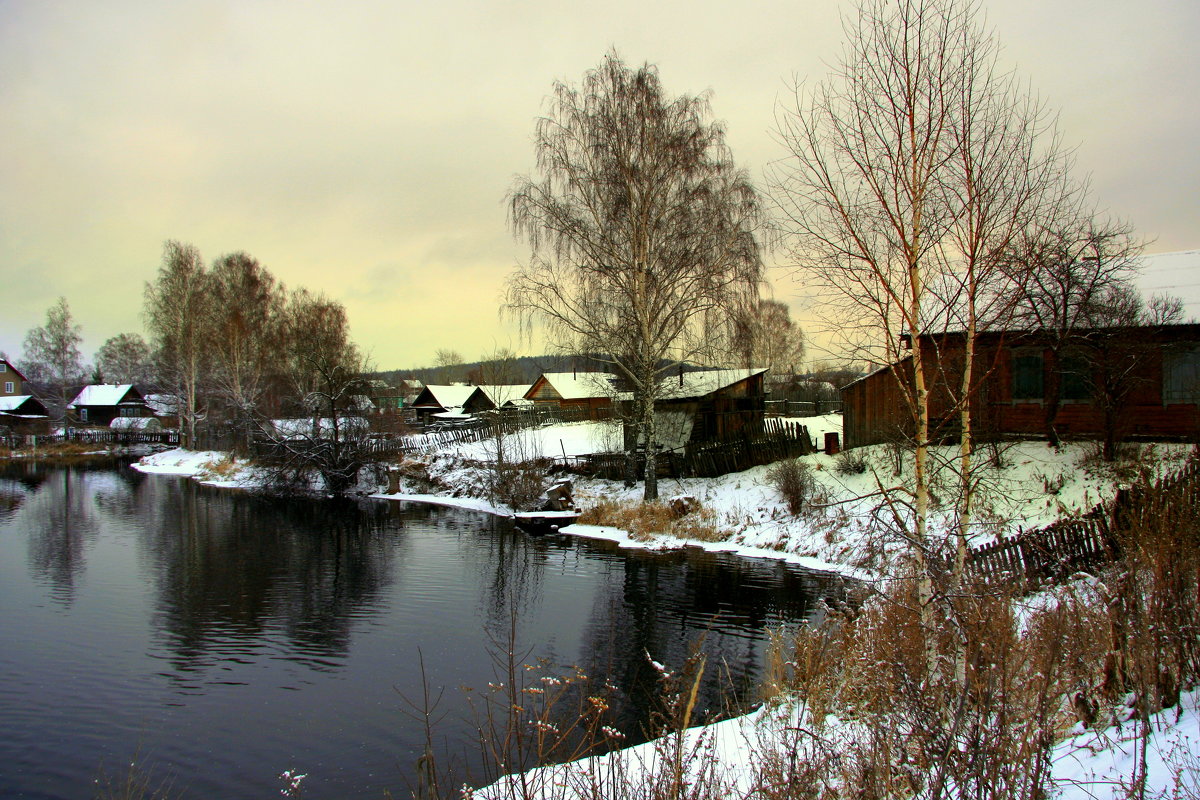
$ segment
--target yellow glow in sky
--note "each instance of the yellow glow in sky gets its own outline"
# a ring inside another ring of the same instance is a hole
[[[503,201],[513,176],[533,168],[532,128],[555,79],[576,81],[613,46],[629,63],[654,62],[672,93],[712,91],[713,113],[726,121],[734,156],[755,175],[782,153],[771,137],[775,104],[793,77],[820,80],[842,47],[838,4],[829,0],[731,4],[628,1],[586,4],[563,2],[298,2],[294,0],[68,3],[17,0],[0,3],[0,250],[6,313],[0,321],[0,349],[17,358],[24,334],[62,294],[84,330],[87,359],[108,336],[141,329],[141,291],[158,266],[164,239],[194,243],[208,259],[239,249],[253,254],[284,282],[325,292],[347,305],[355,337],[381,369],[429,364],[437,348],[453,348],[470,360],[498,346],[519,346],[517,330],[496,313],[504,279],[526,252],[508,232]],[[1193,45],[1200,39],[1200,3],[1150,0],[1132,5],[1114,0],[995,0],[985,9],[1005,48],[1004,55],[1061,114],[1062,127],[1101,204],[1154,240],[1150,252],[1197,247],[1195,188],[1200,184],[1200,73]],[[775,277],[776,296],[800,309],[804,290],[780,271]]]

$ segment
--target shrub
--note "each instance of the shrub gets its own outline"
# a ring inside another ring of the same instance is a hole
[[[767,474],[767,479],[784,499],[792,515],[799,515],[806,509],[816,488],[816,483],[810,472],[808,465],[795,459],[789,459],[777,463]]]
[[[868,463],[865,453],[860,449],[842,451],[836,458],[834,467],[836,474],[844,476],[866,474],[868,467]]]

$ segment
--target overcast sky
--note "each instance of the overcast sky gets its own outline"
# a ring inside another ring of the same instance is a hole
[[[25,333],[61,294],[84,329],[87,360],[108,336],[141,330],[142,286],[156,271],[167,238],[195,244],[208,260],[237,249],[251,253],[285,283],[323,291],[346,304],[355,336],[382,369],[428,364],[437,348],[450,347],[472,359],[498,346],[521,346],[516,330],[496,312],[504,279],[526,253],[507,230],[503,198],[514,176],[533,167],[531,132],[555,79],[576,81],[614,45],[628,63],[657,63],[666,89],[673,94],[711,91],[714,115],[726,121],[734,156],[756,176],[781,153],[771,136],[775,104],[793,77],[818,81],[841,49],[840,4],[831,0],[748,0],[741,4],[643,0],[591,3],[510,0],[506,2],[136,1],[0,0],[0,256],[6,312],[0,320],[0,348],[16,358]],[[1061,125],[1102,205],[1135,225],[1159,252],[1200,247],[1196,198],[1200,180],[1200,4],[1192,0],[991,0],[984,8],[1004,47],[1004,56],[1061,115]],[[778,273],[775,293],[789,303],[802,301],[802,288]]]

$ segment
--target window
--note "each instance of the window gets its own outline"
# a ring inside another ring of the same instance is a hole
[[[126,406],[122,406],[120,409],[120,416],[125,417],[138,417],[138,410],[136,407]]]
[[[4,384],[4,390],[6,394],[13,394],[15,391],[15,386],[14,382],[10,381],[6,381]]]
[[[1061,360],[1060,374],[1061,378],[1061,399],[1069,401],[1078,401],[1090,399],[1092,394],[1091,377],[1091,369],[1088,360],[1079,355],[1065,355]]]
[[[88,419],[88,413],[87,408],[81,408],[77,411],[79,411],[79,420],[86,422]]]
[[[1044,399],[1043,367],[1043,358],[1041,352],[1027,351],[1018,351],[1013,354],[1012,363],[1012,377],[1013,381],[1012,396],[1013,400],[1021,400],[1028,401],[1033,400],[1040,401]]]
[[[1200,404],[1200,344],[1189,343],[1163,349],[1163,403],[1168,404]]]
[[[0,373],[7,372],[8,368],[8,363],[0,360]]]

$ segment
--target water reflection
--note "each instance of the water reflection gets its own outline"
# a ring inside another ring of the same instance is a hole
[[[423,734],[402,716],[403,698],[421,696],[421,653],[432,689],[446,688],[447,725],[440,733],[460,753],[473,727],[457,686],[484,686],[493,674],[488,652],[511,647],[522,660],[546,656],[557,668],[575,664],[598,680],[616,684],[616,722],[633,739],[640,738],[658,689],[646,655],[677,668],[696,649],[708,658],[699,704],[715,712],[729,687],[748,697],[761,672],[766,626],[793,625],[820,610],[819,596],[839,591],[817,576],[777,564],[695,552],[646,554],[564,536],[529,537],[502,520],[446,509],[381,502],[279,501],[111,467],[11,465],[0,476],[0,496],[13,498],[0,514],[0,605],[0,706],[9,734],[0,738],[0,765],[0,795],[81,796],[101,763],[123,763],[146,741],[156,748],[148,755],[181,776],[190,796],[268,796],[278,789],[273,775],[290,766],[314,772],[305,792],[324,797],[380,797],[386,789],[397,795],[424,745]]]
[[[403,551],[403,539],[393,540],[386,535],[393,523],[384,505],[346,501],[319,503],[275,500],[239,493],[217,493],[184,481],[156,481],[148,484],[146,501],[156,520],[145,528],[144,545],[153,558],[160,644],[169,651],[170,665],[193,682],[196,674],[225,661],[237,663],[264,656],[286,656],[316,670],[334,669],[350,650],[352,625],[370,612],[390,579],[391,559]]]

